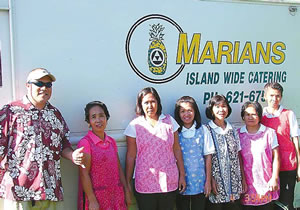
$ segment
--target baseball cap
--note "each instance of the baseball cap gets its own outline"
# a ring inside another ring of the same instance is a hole
[[[37,69],[33,69],[29,74],[27,78],[27,82],[34,80],[38,80],[45,76],[49,76],[51,78],[52,82],[55,82],[56,80],[56,78],[47,70],[43,68],[35,68]]]

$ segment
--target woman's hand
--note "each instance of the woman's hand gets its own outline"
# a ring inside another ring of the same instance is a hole
[[[215,181],[214,177],[211,178],[212,186],[212,191],[216,196],[218,194],[217,185],[216,181]]]
[[[178,131],[174,132],[174,138],[173,151],[177,162],[176,162],[179,172],[179,182],[178,184],[179,192],[184,192],[186,188],[185,173],[183,160],[182,155],[182,153],[178,138]]]
[[[274,191],[278,190],[278,181],[274,178],[273,177],[269,180],[268,185],[269,192],[270,191]]]
[[[212,189],[211,184],[211,182],[210,181],[206,181],[205,183],[204,190],[205,197],[209,197],[210,194]]]
[[[129,187],[125,189],[125,201],[128,208],[129,208],[129,207],[131,204],[131,195],[132,191],[131,193],[131,187]]]
[[[245,179],[244,177],[242,180],[242,192],[243,194],[247,192],[248,191],[248,187]]]
[[[186,187],[185,177],[181,175],[180,174],[179,181],[179,192],[181,193],[185,191]]]
[[[96,198],[92,199],[89,199],[89,210],[99,210],[100,208],[99,204]]]

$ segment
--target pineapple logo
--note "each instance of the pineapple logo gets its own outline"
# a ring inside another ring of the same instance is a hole
[[[149,69],[153,74],[158,75],[162,75],[166,72],[167,64],[167,55],[166,48],[163,42],[162,42],[164,34],[162,33],[165,28],[161,24],[157,23],[159,24],[154,24],[152,25],[149,33],[150,37],[149,41],[151,41],[148,51],[148,61]]]
[[[167,54],[165,44],[163,43],[164,39],[164,32],[168,33],[168,51],[169,49],[168,57],[169,61],[176,61],[176,51],[174,54],[174,48],[178,43],[171,38],[178,37],[179,33],[184,33],[181,27],[171,18],[161,14],[149,14],[140,18],[132,25],[127,34],[125,46],[126,56],[129,64],[133,71],[142,79],[148,82],[159,84],[166,83],[174,79],[183,71],[185,64],[178,64],[175,62],[168,62],[168,71],[166,71],[167,67]],[[149,44],[148,39],[150,42],[150,46]]]

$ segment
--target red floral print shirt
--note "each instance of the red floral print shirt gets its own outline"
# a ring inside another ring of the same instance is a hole
[[[61,154],[64,149],[71,146],[69,139],[69,130],[60,112],[48,102],[42,110],[36,109],[30,102],[25,95],[23,99],[4,106],[0,111],[0,154],[2,170],[2,176],[0,180],[0,197],[7,199],[20,201],[37,200],[45,200],[58,201],[63,199],[63,191],[61,182],[60,161]]]

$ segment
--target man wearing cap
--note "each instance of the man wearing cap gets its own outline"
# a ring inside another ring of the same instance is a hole
[[[0,180],[0,197],[4,199],[4,210],[31,209],[55,209],[58,202],[63,200],[63,191],[61,182],[60,161],[61,156],[71,160],[76,164],[83,166],[84,156],[82,152],[82,148],[73,151],[69,139],[69,130],[60,112],[48,102],[52,93],[52,84],[56,79],[50,72],[42,68],[38,68],[31,71],[28,76],[26,85],[27,89],[27,93],[22,100],[16,101],[4,106],[0,111],[0,158],[3,177]]]

